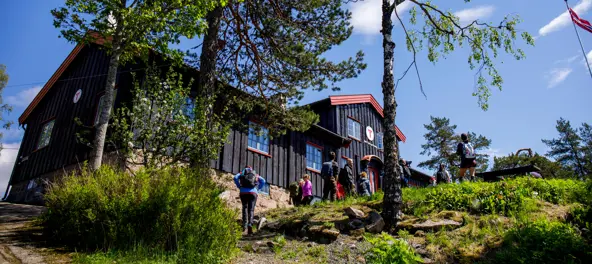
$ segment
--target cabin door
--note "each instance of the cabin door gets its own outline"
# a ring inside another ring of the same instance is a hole
[[[378,189],[379,183],[379,174],[378,170],[372,167],[368,167],[368,176],[370,183],[370,188],[372,193],[375,193],[379,188]]]

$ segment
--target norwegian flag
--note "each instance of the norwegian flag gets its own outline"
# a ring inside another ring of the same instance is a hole
[[[580,27],[589,32],[592,33],[592,25],[589,21],[582,19],[570,8],[569,9],[569,10],[571,17],[575,24],[576,24]]]

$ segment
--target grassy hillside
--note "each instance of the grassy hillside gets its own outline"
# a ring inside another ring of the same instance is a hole
[[[239,263],[250,260],[254,263],[305,263],[313,259],[318,263],[446,263],[592,263],[589,232],[591,195],[588,183],[571,180],[544,180],[528,178],[518,178],[498,183],[473,183],[453,184],[423,189],[404,189],[404,216],[393,235],[364,232],[364,234],[343,231],[343,226],[351,220],[343,213],[345,208],[351,207],[360,210],[366,215],[373,211],[380,211],[382,196],[378,194],[367,199],[363,198],[351,199],[334,203],[318,203],[313,206],[272,210],[265,214],[269,227],[259,233],[268,234],[267,238],[244,239],[239,244],[244,253],[232,262]],[[325,230],[342,231],[336,239],[320,240],[304,230]]]

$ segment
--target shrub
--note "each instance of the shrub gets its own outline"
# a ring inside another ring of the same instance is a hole
[[[366,254],[366,259],[367,263],[376,264],[395,264],[420,263],[423,259],[418,256],[405,240],[396,239],[386,233],[382,233],[377,237],[366,236],[366,240],[374,246]]]
[[[206,170],[169,168],[157,170],[142,170],[132,175],[104,166],[94,173],[84,172],[80,175],[70,175],[53,184],[45,198],[48,210],[41,219],[45,234],[50,236],[52,240],[80,250],[126,250],[147,249],[152,252],[168,252],[176,254],[183,262],[206,263],[218,263],[230,256],[240,234],[235,213],[225,207],[224,203],[217,197],[221,191],[206,175]]]
[[[528,223],[520,227],[515,228],[509,231],[504,239],[504,246],[497,252],[492,260],[492,263],[591,263],[592,259],[591,249],[577,233],[576,229],[568,224],[557,222],[550,222],[546,220],[541,220],[534,222]]]

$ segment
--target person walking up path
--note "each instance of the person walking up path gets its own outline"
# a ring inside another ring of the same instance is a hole
[[[258,192],[266,183],[265,179],[257,174],[250,166],[247,166],[242,172],[235,175],[234,180],[235,183],[240,192],[239,196],[242,204],[242,215],[243,233],[246,229],[249,235],[253,233],[252,227],[254,215],[254,210],[257,202]]]
[[[470,180],[474,182],[475,176],[476,160],[476,156],[475,151],[473,146],[470,142],[467,134],[463,133],[461,136],[462,143],[461,141],[457,146],[457,153],[460,157],[461,161],[459,173],[459,180],[463,182],[467,169],[469,169],[470,175]]]
[[[330,152],[329,155],[330,160],[322,164],[321,172],[321,176],[324,181],[323,194],[322,200],[324,201],[330,199],[332,202],[336,200],[337,188],[337,179],[340,171],[338,163],[335,161],[336,157],[335,152]]]

